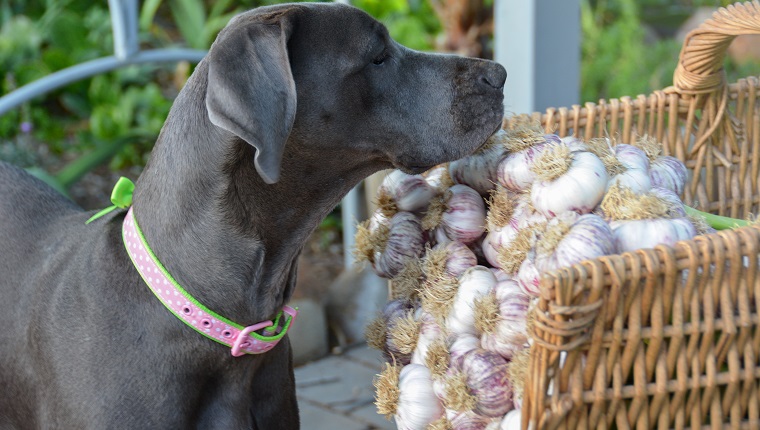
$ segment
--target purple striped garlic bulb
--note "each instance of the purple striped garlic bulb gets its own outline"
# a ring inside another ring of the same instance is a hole
[[[424,258],[423,269],[427,276],[436,278],[447,275],[458,278],[468,269],[477,265],[477,258],[473,251],[466,245],[455,241],[451,241],[444,243],[435,245],[432,249],[427,252]]]
[[[679,196],[683,194],[688,176],[688,172],[686,167],[682,161],[672,156],[660,156],[651,162],[649,174],[653,186],[661,187],[671,190]]]
[[[425,178],[420,175],[413,175],[407,174],[399,170],[394,170],[386,176],[378,189],[378,204],[385,214],[391,216],[399,211],[414,212],[424,210],[427,206],[432,198],[437,194],[437,190],[428,184]]]
[[[646,135],[637,140],[636,145],[644,151],[648,157],[650,163],[649,174],[652,185],[653,186],[669,189],[674,192],[679,196],[683,194],[686,182],[688,179],[688,170],[682,161],[677,158],[671,156],[661,155],[663,146],[660,142],[653,138]]]
[[[481,333],[481,347],[489,351],[495,352],[506,358],[511,358],[514,353],[524,348],[527,343],[526,318],[531,298],[523,292],[517,281],[513,280],[498,282],[492,294],[486,296],[476,303],[476,322]]]
[[[403,343],[400,350],[395,339],[401,333],[405,332],[409,333],[409,326],[413,326],[411,332],[414,333],[418,331],[418,327],[413,317],[414,309],[412,304],[404,300],[396,299],[387,302],[378,316],[368,324],[365,330],[365,335],[368,346],[380,350],[387,361],[404,365],[409,363],[411,359],[411,352]]]
[[[567,267],[585,260],[615,253],[613,234],[611,228],[600,216],[593,214],[578,215],[574,212],[566,212],[549,221],[541,238],[536,244],[535,266],[541,272],[553,271],[563,267]]]
[[[421,224],[419,219],[409,212],[399,212],[390,219],[386,236],[377,238],[378,242],[373,248],[373,254],[370,260],[377,275],[390,279],[398,275],[408,260],[420,257],[424,250],[424,238]]]
[[[460,365],[453,369],[452,376],[447,379],[444,402],[446,407],[459,412],[472,411],[476,414],[485,417],[501,417],[513,408],[513,394],[511,384],[506,376],[508,371],[508,361],[497,353],[478,348],[468,353],[463,357]]]
[[[458,184],[449,188],[441,198],[433,199],[423,222],[424,230],[439,228],[448,239],[466,244],[472,243],[483,235],[485,228],[485,219],[486,215],[485,202],[478,192],[467,186]]]

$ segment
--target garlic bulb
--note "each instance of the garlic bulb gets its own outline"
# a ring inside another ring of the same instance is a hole
[[[463,274],[469,268],[477,265],[477,258],[471,249],[462,243],[454,241],[449,242],[437,245],[427,252],[424,259],[424,272],[430,277],[436,278],[442,276],[444,273],[457,278]]]
[[[436,189],[430,186],[426,180],[421,175],[413,175],[407,174],[399,170],[394,170],[387,175],[384,179],[378,190],[378,204],[385,214],[391,216],[399,211],[406,211],[410,212],[419,211],[425,209],[431,200],[437,193]]]
[[[664,219],[656,219],[611,221],[610,225],[614,235],[616,251],[620,253],[645,248],[653,248],[658,245],[665,245],[672,246],[678,241],[691,239],[698,234],[693,222],[688,218]]]
[[[458,365],[466,354],[475,349],[480,347],[480,341],[478,337],[472,334],[466,333],[454,334],[449,347],[450,363],[453,365]]]
[[[429,370],[424,366],[416,364],[408,364],[399,371],[391,366],[387,366],[385,371],[376,379],[375,383],[377,398],[378,413],[385,415],[393,415],[398,429],[409,430],[425,430],[429,424],[439,419],[444,413],[443,407],[433,391],[432,382]]]
[[[540,280],[541,272],[537,269],[535,261],[536,257],[536,253],[535,250],[530,250],[525,258],[522,262],[517,273],[516,277],[518,284],[524,293],[532,297],[538,297],[540,294]]]
[[[514,210],[513,217],[516,220],[518,228],[524,228],[529,227],[534,228],[548,220],[547,216],[537,211],[533,205],[530,194],[524,194],[517,197],[516,202],[516,206]]]
[[[451,240],[468,244],[480,238],[484,234],[486,213],[484,201],[478,192],[465,185],[458,184],[449,188],[440,199],[435,199],[431,201],[429,209],[423,221],[424,230],[430,230],[438,226],[442,228],[443,233]]]
[[[481,341],[481,348],[497,353],[506,358],[511,358],[515,351],[522,350],[527,342],[526,317],[530,301],[530,297],[523,292],[516,280],[508,280],[497,283],[493,293],[485,297],[477,302],[475,311],[478,328],[482,334]]]
[[[496,353],[478,348],[466,354],[462,359],[461,365],[454,369],[456,373],[447,381],[445,403],[447,407],[462,412],[470,410],[479,415],[486,417],[500,417],[513,408],[512,389],[506,374],[508,365],[508,361]]]
[[[541,238],[536,245],[536,255],[535,264],[537,269],[542,272],[546,272],[573,265],[581,261],[615,253],[613,234],[609,226],[600,216],[593,214],[578,215],[574,212],[565,212],[548,222],[545,230]]]
[[[483,149],[470,156],[453,161],[449,165],[449,173],[454,183],[465,185],[484,195],[493,189],[497,181],[497,169],[500,162],[506,154],[506,149],[501,145],[495,143],[504,132],[500,131],[490,138]]]
[[[650,162],[645,151],[635,146],[621,143],[614,146],[615,155],[620,162],[626,167],[630,169],[637,169],[645,171],[648,171],[650,167]]]
[[[403,300],[391,300],[385,304],[380,314],[372,321],[368,325],[365,330],[365,335],[368,346],[382,351],[386,360],[398,363],[403,365],[409,363],[411,355],[403,353],[396,348],[391,336],[392,331],[396,328],[398,322],[405,321],[406,317],[413,312],[412,304]]]
[[[423,233],[420,221],[413,214],[406,212],[399,212],[391,218],[388,228],[387,238],[380,238],[380,242],[374,249],[374,254],[371,261],[376,272],[380,277],[393,278],[403,269],[405,263],[410,259],[419,257],[424,250],[424,242]]]
[[[442,330],[434,316],[420,308],[416,312],[416,319],[419,323],[419,329],[417,341],[411,359],[411,363],[416,364],[426,365],[427,353],[432,343],[441,336]]]
[[[520,409],[516,409],[507,413],[503,418],[500,424],[499,430],[521,430],[522,420],[522,415]]]
[[[489,209],[486,221],[488,232],[481,243],[481,247],[484,257],[491,266],[498,268],[500,267],[498,259],[499,250],[509,245],[517,234],[518,226],[518,219],[515,215],[515,208],[517,204],[517,198],[513,197],[504,187],[498,186],[491,196],[488,205]]]
[[[661,156],[662,148],[662,144],[652,137],[646,135],[637,140],[635,145],[646,153],[650,163],[649,173],[652,186],[666,188],[671,190],[680,196],[684,190],[685,184],[688,178],[688,172],[683,162],[676,158],[671,156]]]
[[[450,312],[446,320],[446,327],[451,333],[458,334],[466,333],[476,335],[478,334],[475,325],[475,321],[474,304],[476,299],[489,293],[496,285],[496,278],[488,268],[481,266],[475,266],[466,270],[459,280],[459,286]]]
[[[450,421],[453,429],[460,430],[499,430],[500,418],[484,417],[469,411],[466,412],[458,413],[451,418]]]
[[[533,171],[537,174],[538,178],[531,187],[531,200],[536,210],[549,218],[566,211],[575,211],[579,213],[590,213],[602,199],[607,183],[607,173],[604,165],[600,159],[591,152],[579,151],[572,152],[566,145],[552,145],[551,149],[546,149],[533,166]]]
[[[449,174],[449,169],[448,164],[440,164],[427,171],[422,174],[423,178],[427,181],[430,186],[436,190],[439,195],[452,186],[454,183]]]
[[[652,248],[660,243],[671,246],[680,240],[690,239],[697,234],[694,224],[689,218],[671,218],[673,212],[671,203],[650,192],[642,195],[635,194],[627,188],[612,186],[600,206],[605,216],[609,219],[615,242],[617,252],[623,252],[646,248]]]
[[[669,205],[668,214],[670,218],[686,217],[687,215],[684,203],[674,191],[670,189],[657,186],[653,186],[649,192]]]
[[[649,173],[652,185],[668,189],[679,195],[683,194],[686,182],[688,178],[688,172],[686,167],[682,161],[672,156],[660,156],[651,162]]]
[[[497,178],[499,183],[510,190],[519,192],[529,189],[530,185],[536,180],[536,173],[531,169],[545,149],[555,144],[563,144],[573,150],[582,150],[586,147],[579,139],[572,137],[564,138],[551,134],[544,134],[540,126],[536,127],[518,127],[514,130],[509,130],[505,139],[504,146],[508,149],[509,153],[499,164],[497,168]]]
[[[496,177],[500,185],[517,192],[523,191],[529,188],[532,183],[536,180],[536,173],[531,169],[537,159],[546,147],[546,143],[541,143],[516,152],[510,153],[498,164]]]

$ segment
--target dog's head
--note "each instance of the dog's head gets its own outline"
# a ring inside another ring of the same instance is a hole
[[[463,157],[473,152],[500,126],[503,114],[502,89],[506,76],[505,68],[493,62],[450,55],[429,54],[413,51],[392,40],[384,26],[359,9],[339,4],[305,4],[301,3],[260,8],[237,16],[220,33],[208,55],[209,68],[206,106],[213,124],[238,136],[256,148],[255,167],[266,183],[278,182],[281,162],[287,142],[309,143],[326,156],[362,156],[382,167],[395,167],[410,172],[419,172],[440,163]]]

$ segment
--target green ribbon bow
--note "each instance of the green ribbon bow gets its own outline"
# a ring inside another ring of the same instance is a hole
[[[120,177],[112,191],[111,198],[113,205],[98,212],[84,223],[88,224],[118,208],[126,209],[131,207],[134,188],[134,183],[129,179],[125,177]]]

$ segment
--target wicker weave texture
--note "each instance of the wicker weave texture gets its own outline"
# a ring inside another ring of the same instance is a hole
[[[530,368],[524,399],[523,428],[548,429],[671,429],[760,429],[760,275],[758,271],[760,227],[754,226],[702,236],[670,246],[593,259],[543,276],[541,296],[534,313]],[[683,196],[685,203],[710,212],[742,219],[760,212],[759,172],[760,164],[760,79],[751,76],[728,86],[722,67],[726,49],[736,35],[760,32],[760,2],[754,1],[719,10],[686,38],[671,87],[634,98],[627,97],[531,114],[547,131],[584,138],[611,137],[624,144],[646,134],[662,142],[662,153],[684,160],[692,176]],[[504,128],[514,126],[516,119],[505,119]]]

